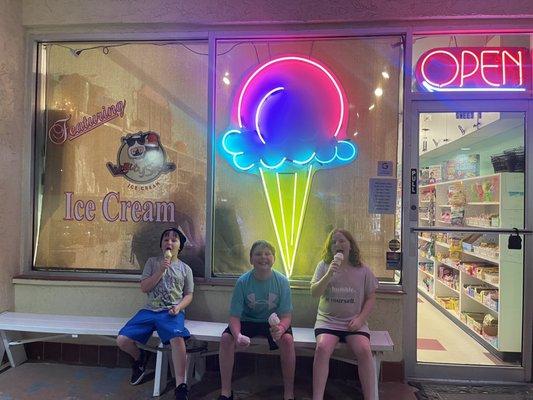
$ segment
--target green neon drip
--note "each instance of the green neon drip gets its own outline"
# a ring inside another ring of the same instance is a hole
[[[283,249],[286,251],[285,255],[290,265],[290,255],[287,251],[289,248],[288,244],[287,229],[284,208],[286,208],[282,206],[280,207],[281,213],[281,221],[283,229],[283,237],[284,245]],[[280,177],[279,173],[276,173],[276,181],[278,193],[279,204],[282,205],[284,204],[283,200],[282,191],[280,185]]]
[[[263,169],[259,168],[260,173],[263,187],[270,213],[271,217],[274,227],[274,231],[280,248],[280,252],[282,259],[283,265],[285,269],[287,275],[287,270],[286,265],[288,265],[283,249],[279,235],[278,228],[276,224],[276,220],[274,217],[274,212],[268,189],[268,186],[272,185],[267,185]],[[266,175],[273,175],[271,173]]]
[[[294,174],[294,181],[293,185],[294,189],[293,198],[292,217],[291,226],[291,245],[295,244],[294,243],[294,228],[296,204],[296,200],[297,178],[297,174]]]
[[[263,187],[270,213],[276,237],[286,274],[289,278],[292,274],[304,219],[314,169],[310,167],[306,170],[294,173],[275,173],[261,169],[260,172]]]

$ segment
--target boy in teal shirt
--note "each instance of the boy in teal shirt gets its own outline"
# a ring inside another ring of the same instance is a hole
[[[281,366],[284,384],[284,399],[293,399],[293,394],[295,363],[295,353],[291,326],[292,312],[291,292],[288,280],[284,275],[272,269],[275,259],[275,249],[268,241],[256,241],[252,246],[250,252],[250,259],[253,269],[242,275],[238,280],[234,289],[231,303],[229,325],[223,333],[221,338],[219,354],[221,381],[221,394],[218,400],[233,400],[231,385],[235,350],[249,345],[251,337],[258,336],[266,337],[272,350],[280,349]],[[280,315],[277,319],[273,314]]]

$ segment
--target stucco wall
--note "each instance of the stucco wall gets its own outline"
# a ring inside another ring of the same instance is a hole
[[[139,283],[85,282],[15,279],[15,311],[22,312],[51,313],[78,315],[128,317],[144,305],[146,297],[140,290]],[[402,325],[404,295],[378,293],[376,306],[369,320],[369,326],[374,330],[388,330],[395,344],[394,352],[387,354],[385,360],[390,361],[401,361],[403,358]],[[224,322],[228,320],[230,299],[233,288],[226,286],[196,285],[194,299],[187,311],[187,319]],[[312,327],[315,321],[318,300],[311,297],[308,290],[300,289],[292,289],[292,296],[294,309],[293,318],[293,326]]]
[[[408,20],[427,18],[486,16],[512,15],[518,17],[533,15],[533,3],[529,0],[516,0],[509,2],[498,0],[472,0],[468,1],[450,0],[408,0],[404,1],[394,0],[290,0],[243,0],[237,1],[223,0],[219,1],[205,0],[69,0],[24,0],[24,26],[118,23],[169,23],[203,25],[230,24],[234,25],[257,24],[318,23],[333,23],[396,20]]]
[[[23,48],[22,5],[19,0],[0,0],[0,150],[0,228],[2,233],[0,237],[0,311],[12,308],[14,304],[12,278],[19,270],[20,265],[19,256],[20,245],[21,189],[20,181],[22,152],[22,135],[24,134],[23,119],[24,85]]]

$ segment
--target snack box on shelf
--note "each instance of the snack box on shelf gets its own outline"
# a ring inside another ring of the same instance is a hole
[[[482,234],[474,233],[464,237],[462,241],[462,246],[463,250],[472,252],[474,248],[474,246],[473,246],[476,241],[482,237]]]
[[[499,282],[499,267],[496,267],[490,264],[479,263],[473,262],[462,262],[460,265],[460,269],[468,275],[476,277],[489,283],[497,285]]]
[[[420,269],[429,273],[432,274],[434,269],[434,263],[431,261],[419,261],[418,264]]]
[[[485,239],[480,239],[473,244],[473,250],[474,254],[478,255],[492,258],[496,259],[499,258],[499,246],[497,242],[489,241]]]
[[[490,268],[486,268],[484,272],[483,273],[483,278],[480,278],[487,282],[495,285],[499,285],[499,268],[491,268],[491,270],[496,270],[494,271],[486,271]]]
[[[466,323],[466,325],[481,335],[482,334],[483,322],[485,315],[484,313],[463,312],[461,315],[461,320]]]
[[[499,300],[492,297],[493,294],[491,293],[484,296],[482,301],[486,306],[495,311],[499,311]]]
[[[436,297],[436,301],[445,309],[453,311],[457,313],[459,312],[459,298],[457,297]]]

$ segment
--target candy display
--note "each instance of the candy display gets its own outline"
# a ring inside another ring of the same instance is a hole
[[[447,317],[452,318],[456,314],[462,322],[464,330],[476,332],[474,336],[485,345],[489,344],[499,352],[520,352],[522,318],[513,316],[523,303],[523,284],[520,272],[523,267],[523,252],[507,249],[508,235],[497,232],[458,232],[453,227],[504,228],[522,226],[524,201],[524,174],[508,173],[449,179],[453,171],[443,171],[443,176],[448,179],[425,186],[420,193],[427,201],[420,205],[425,207],[423,217],[435,216],[434,222],[428,218],[420,218],[420,225],[429,227],[436,226],[440,230],[423,232],[419,237],[418,287],[423,296],[431,299],[431,303]],[[498,326],[498,320],[511,321],[507,324]],[[486,173],[485,163],[482,172]]]

